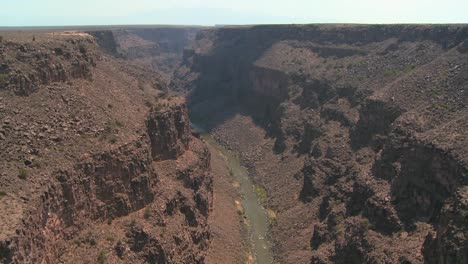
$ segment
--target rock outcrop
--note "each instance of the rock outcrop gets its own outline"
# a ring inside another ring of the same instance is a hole
[[[162,109],[151,111],[146,123],[151,143],[151,147],[153,158],[156,160],[175,159],[187,150],[190,137],[190,123],[185,103],[175,104],[171,102],[164,106],[163,107],[161,102],[157,107]]]
[[[52,47],[45,44],[39,46],[33,46],[26,43],[22,44],[8,41],[0,43],[0,48],[4,51],[1,58],[2,66],[1,74],[3,80],[0,84],[0,89],[11,89],[18,95],[26,96],[36,91],[40,86],[56,82],[66,82],[78,78],[92,78],[92,69],[95,65],[96,54],[93,54],[96,45],[92,37],[86,37],[55,43]],[[15,50],[16,56],[12,56]]]

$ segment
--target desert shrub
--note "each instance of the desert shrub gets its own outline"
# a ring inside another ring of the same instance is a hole
[[[112,144],[115,144],[117,141],[117,137],[114,135],[113,135],[109,138],[109,142]]]
[[[106,261],[106,254],[105,252],[101,250],[98,256],[97,261],[98,264],[104,264]]]
[[[277,215],[276,214],[273,210],[269,209],[267,209],[268,219],[269,217],[270,224],[272,224],[276,223],[277,219]]]
[[[151,101],[147,100],[146,99],[145,104],[146,106],[150,108],[154,105],[153,104]]]
[[[392,76],[399,75],[400,73],[400,71],[395,69],[388,69],[384,71],[384,75],[387,76]]]
[[[8,194],[4,191],[0,191],[0,198],[5,196]]]
[[[2,86],[8,82],[8,74],[0,74],[0,86]]]
[[[120,128],[121,127],[125,126],[124,125],[121,121],[117,120],[115,120],[114,123],[115,126]]]
[[[113,234],[109,234],[106,236],[106,240],[109,242],[113,243],[116,239],[114,235]]]
[[[24,168],[20,168],[18,173],[18,177],[23,180],[26,180],[28,175],[28,173],[26,169]]]
[[[144,211],[144,217],[145,219],[149,219],[152,215],[151,209],[148,207],[146,207]]]
[[[109,122],[108,122],[104,129],[103,133],[100,138],[101,140],[105,140],[105,139],[109,140],[109,142],[113,144],[117,142],[117,137],[115,136],[119,131],[118,129],[124,126],[125,125],[121,122],[117,120],[113,120]]]
[[[162,105],[160,104],[156,104],[156,106],[154,108],[155,111],[158,111],[162,109]]]
[[[265,202],[267,197],[267,193],[265,189],[264,188],[260,186],[256,186],[255,189],[255,193],[256,191],[257,196],[261,203],[264,203]]]
[[[406,67],[405,67],[404,71],[407,72],[409,72],[415,69],[417,67],[414,65],[410,65]]]
[[[38,159],[34,159],[32,162],[32,165],[31,166],[35,168],[41,168],[43,164],[43,163],[42,161]]]
[[[83,235],[85,236],[80,237],[76,240],[74,242],[78,247],[82,245],[83,244],[87,244],[91,246],[93,246],[97,245],[97,241],[94,234],[90,231]]]
[[[128,223],[128,225],[130,228],[136,226],[137,223],[136,219],[132,218]]]
[[[363,218],[362,223],[361,221],[362,226],[364,229],[366,231],[370,229],[373,229],[373,225],[371,224],[367,218]]]

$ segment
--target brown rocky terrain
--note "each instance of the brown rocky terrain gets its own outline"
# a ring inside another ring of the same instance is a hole
[[[267,206],[276,212],[277,220],[271,228],[276,258],[280,263],[468,263],[467,185],[468,181],[468,95],[468,27],[464,25],[375,25],[319,25],[285,26],[226,27],[200,31],[191,49],[185,52],[184,62],[174,74],[171,89],[188,92],[190,113],[193,120],[207,125],[218,140],[241,155],[258,184],[263,185],[268,193]]]
[[[6,32],[0,43],[0,186],[1,190],[0,207],[4,212],[0,217],[0,263],[203,263],[210,236],[207,220],[212,206],[212,180],[210,172],[210,153],[202,141],[191,135],[185,101],[180,98],[168,96],[161,76],[139,64],[134,64],[105,54],[93,36],[85,33],[72,32],[30,33]]]
[[[164,77],[165,81],[169,81],[172,76],[172,73],[182,61],[185,47],[194,41],[197,32],[202,28],[198,27],[177,27],[156,27],[146,28],[142,27],[132,28],[111,28],[107,30],[88,30],[91,35],[95,36],[101,47],[105,49],[107,53],[121,57],[131,61],[137,62],[160,74]]]
[[[468,27],[463,25],[266,25],[258,26],[203,28],[161,27],[90,28],[0,32],[0,197],[0,263],[251,263],[254,258],[246,236],[247,221],[237,203],[241,198],[224,156],[190,130],[190,121],[203,126],[225,147],[239,154],[255,182],[255,190],[269,212],[275,263],[468,263],[468,249]],[[187,96],[187,102],[174,93]]]

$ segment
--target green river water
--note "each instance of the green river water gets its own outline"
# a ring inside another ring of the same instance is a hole
[[[255,188],[255,185],[250,177],[247,169],[241,165],[239,158],[236,154],[228,150],[216,142],[208,133],[204,133],[202,129],[194,125],[193,126],[196,131],[200,132],[204,141],[218,151],[221,155],[225,157],[226,162],[233,180],[237,181],[240,185],[238,189],[246,220],[249,237],[251,252],[257,264],[269,264],[273,263],[273,256],[271,250],[271,246],[267,238],[268,234],[270,220],[267,212],[262,205]]]

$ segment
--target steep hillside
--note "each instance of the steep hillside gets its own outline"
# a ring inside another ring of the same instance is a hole
[[[172,90],[188,91],[190,115],[193,121],[205,124],[220,142],[241,154],[258,184],[264,186],[268,194],[266,205],[278,215],[271,229],[277,258],[280,263],[466,263],[468,259],[468,210],[468,106],[468,27],[463,25],[440,26],[420,25],[369,26],[351,25],[305,25],[293,26],[226,27],[200,31],[192,48],[185,52],[184,62],[175,73],[171,85]]]
[[[210,153],[202,141],[191,134],[185,101],[180,98],[167,96],[161,76],[145,67],[104,54],[94,38],[87,33],[71,32],[6,32],[0,46],[0,209],[4,212],[0,216],[0,263],[7,263],[188,263],[203,263],[210,236],[207,219],[212,206],[212,182],[210,172]]]

